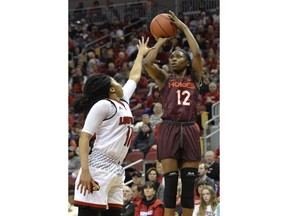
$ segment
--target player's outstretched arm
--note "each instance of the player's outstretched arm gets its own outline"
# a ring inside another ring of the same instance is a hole
[[[161,90],[161,84],[165,84],[164,83],[168,76],[168,74],[156,64],[154,62],[158,54],[159,50],[159,48],[170,38],[158,38],[157,41],[158,42],[154,45],[155,49],[151,50],[147,55],[144,60],[144,69],[146,70],[150,77],[151,77],[158,82],[159,87]]]
[[[138,83],[141,77],[142,65],[142,61],[144,57],[149,51],[155,48],[151,47],[153,48],[149,48],[147,45],[149,41],[149,36],[144,42],[144,37],[142,37],[141,40],[138,41],[138,46],[137,44],[138,49],[138,53],[134,62],[134,64],[131,70],[129,75],[129,79],[133,80],[137,83]]]

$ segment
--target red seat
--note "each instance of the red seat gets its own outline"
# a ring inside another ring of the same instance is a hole
[[[157,151],[150,151],[146,154],[145,158],[145,162],[150,163],[156,163],[157,159]]]
[[[131,163],[141,159],[143,159],[143,161],[138,163],[133,166],[136,170],[141,171],[143,170],[144,154],[143,152],[139,151],[131,151],[133,152],[129,152],[126,156],[123,162],[126,165],[132,164]]]

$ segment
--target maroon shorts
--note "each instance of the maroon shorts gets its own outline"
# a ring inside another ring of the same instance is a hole
[[[171,124],[164,122],[162,122],[159,128],[158,139],[158,144],[157,148],[158,154],[158,160],[162,161],[160,160],[167,158],[174,158],[180,160],[185,160],[190,161],[201,160],[200,132],[199,127],[197,123],[188,125],[181,125]]]

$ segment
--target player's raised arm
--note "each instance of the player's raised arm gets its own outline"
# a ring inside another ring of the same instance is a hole
[[[143,58],[150,50],[154,49],[153,47],[151,48],[147,47],[147,45],[149,41],[149,36],[146,40],[145,42],[144,37],[142,37],[141,40],[138,41],[138,46],[137,44],[138,49],[138,53],[134,62],[134,64],[131,70],[129,75],[129,79],[133,80],[137,83],[138,83],[141,77],[142,66],[142,62]]]
[[[202,66],[201,59],[201,55],[199,46],[196,40],[190,30],[188,26],[184,23],[171,11],[169,11],[171,15],[171,20],[178,28],[182,30],[185,35],[190,48],[193,54],[192,65],[192,66],[196,73],[196,78],[195,82],[199,84],[200,83],[203,71]]]
[[[154,45],[155,49],[151,50],[147,55],[144,60],[144,68],[151,77],[157,81],[160,89],[163,88],[161,87],[167,78],[168,76],[168,74],[156,64],[154,62],[156,58],[159,51],[159,48],[170,38],[158,38],[157,41],[158,42]]]

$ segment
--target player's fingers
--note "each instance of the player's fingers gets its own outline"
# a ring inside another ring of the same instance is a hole
[[[86,190],[84,191],[88,190],[88,193],[91,193],[91,188],[92,190],[91,183],[89,185],[89,182],[86,186]]]
[[[173,16],[175,16],[174,12],[170,10],[169,9],[169,13]]]
[[[147,45],[149,41],[149,37],[147,37],[145,44],[146,45]]]
[[[83,190],[83,186],[81,182],[79,182],[77,186],[77,189],[78,191],[80,186],[80,192],[81,194]]]

